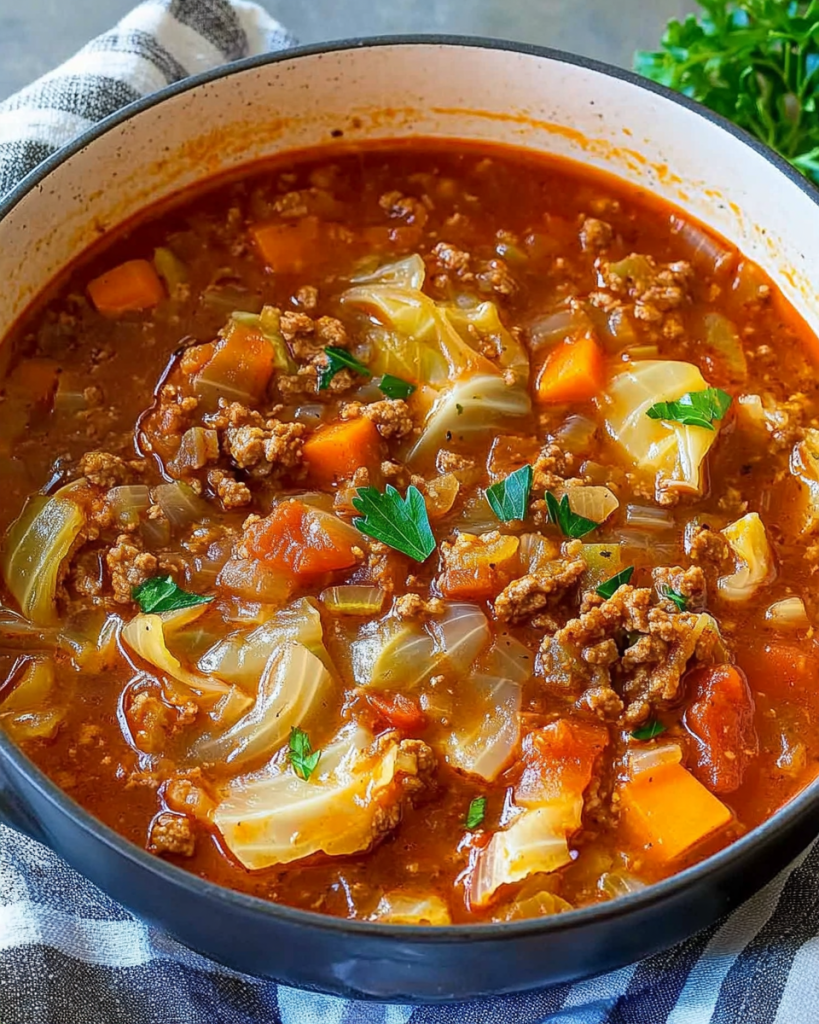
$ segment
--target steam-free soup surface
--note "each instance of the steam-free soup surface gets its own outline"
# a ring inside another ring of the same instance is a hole
[[[215,882],[295,906],[358,919],[434,924],[543,916],[628,893],[703,858],[765,820],[815,776],[818,753],[814,577],[819,558],[819,437],[812,339],[757,267],[672,208],[575,167],[506,151],[421,143],[291,158],[148,215],[78,265],[15,330],[0,409],[4,589],[0,623],[0,722],[33,760],[73,797],[125,837]]]

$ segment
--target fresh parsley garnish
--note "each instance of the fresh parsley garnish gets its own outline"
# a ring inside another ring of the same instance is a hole
[[[621,586],[629,583],[634,571],[634,566],[629,566],[599,585],[596,589],[597,594],[607,600],[612,597]]]
[[[669,587],[663,587],[660,592],[661,597],[670,601],[677,607],[680,612],[685,611],[687,607],[687,600],[685,596]]]
[[[416,389],[416,385],[403,380],[390,374],[384,374],[378,385],[379,389],[390,399],[407,399]]]
[[[131,593],[132,599],[138,603],[143,613],[161,613],[185,608],[211,602],[214,598],[185,591],[176,584],[171,576],[161,577],[157,576],[148,579],[133,588]]]
[[[545,497],[550,521],[559,527],[565,536],[576,538],[581,538],[598,527],[598,523],[576,514],[572,511],[569,504],[568,495],[564,493],[559,503],[551,492],[546,492]]]
[[[656,720],[652,720],[645,725],[631,732],[632,738],[643,741],[646,741],[654,738],[666,731],[666,726]]]
[[[371,371],[350,353],[344,349],[333,346],[327,346],[324,350],[327,357],[327,363],[318,367],[318,386],[319,390],[327,389],[334,376],[341,370],[346,368],[368,377],[372,376]]]
[[[296,774],[305,781],[309,780],[310,776],[318,765],[321,755],[320,751],[313,751],[307,733],[298,727],[291,727],[289,742],[288,758]]]
[[[699,20],[691,14],[682,22],[670,20],[658,52],[637,52],[634,67],[644,75],[707,105],[764,141],[813,181],[819,183],[819,120],[816,113],[819,100],[819,79],[815,73],[819,57],[819,6],[806,0],[699,0],[706,14]]]
[[[382,542],[421,563],[435,550],[436,542],[431,529],[423,496],[415,486],[409,486],[405,498],[392,486],[388,484],[383,494],[373,487],[358,488],[352,504],[362,517],[353,520],[353,524],[360,532]]]
[[[656,403],[647,410],[648,418],[679,422],[685,425],[699,426],[714,431],[713,422],[723,418],[731,404],[731,396],[717,388],[707,388],[701,391],[685,393],[678,401]]]
[[[473,799],[470,803],[465,820],[465,824],[466,828],[472,830],[481,825],[485,818],[487,799],[484,795]]]
[[[486,489],[485,494],[487,500],[497,518],[505,522],[524,519],[527,513],[529,496],[533,477],[533,470],[531,465],[525,465],[505,478]]]

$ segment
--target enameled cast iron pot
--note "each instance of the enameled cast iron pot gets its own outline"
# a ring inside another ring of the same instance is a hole
[[[816,333],[819,322],[810,280],[819,281],[816,240],[819,229],[818,192],[768,150],[704,109],[621,70],[562,53],[522,45],[456,38],[418,37],[347,42],[247,60],[175,85],[109,118],[30,175],[0,207],[0,338],[50,278],[102,234],[152,202],[250,161],[287,150],[345,144],[362,140],[431,136],[482,140],[562,155],[611,172],[660,195],[716,230],[764,268]],[[748,897],[797,855],[819,833],[819,786],[815,783],[765,824],[709,860],[646,890],[611,903],[521,923],[435,928],[390,926],[344,921],[277,905],[212,885],[132,845],[92,818],[42,774],[0,732],[0,768],[6,792],[8,821],[42,840],[106,892],[194,949],[238,970],[335,993],[407,1001],[432,1001],[524,990],[616,968],[687,937]]]

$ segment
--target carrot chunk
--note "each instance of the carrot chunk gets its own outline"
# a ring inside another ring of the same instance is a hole
[[[542,368],[537,384],[537,399],[545,403],[559,403],[589,400],[599,393],[602,385],[603,363],[601,350],[593,338],[585,336],[573,341],[562,344],[552,351]]]
[[[638,774],[623,786],[620,793],[624,825],[636,841],[644,844],[647,854],[664,862],[673,861],[705,839],[731,822],[732,816],[728,808],[679,763],[666,763]]]
[[[143,259],[134,259],[115,267],[91,281],[88,285],[88,293],[97,311],[106,316],[117,316],[125,312],[142,310],[154,306],[165,297],[164,288],[151,262]]]
[[[349,480],[357,468],[364,467],[374,470],[380,463],[380,438],[377,428],[369,418],[361,416],[350,420],[342,421],[320,428],[305,442],[303,450],[304,460],[308,467],[310,479],[318,486],[329,486],[336,482]]]
[[[313,216],[308,216],[294,222],[277,222],[254,225],[249,231],[267,267],[278,273],[300,273],[315,256],[315,251],[321,235],[319,219]]]
[[[268,567],[300,577],[309,577],[354,565],[358,559],[353,549],[358,536],[353,529],[332,515],[304,505],[301,501],[290,500],[280,503],[269,516],[252,524],[246,529],[243,540],[246,556],[261,561]]]

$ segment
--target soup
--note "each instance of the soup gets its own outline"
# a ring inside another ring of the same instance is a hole
[[[818,755],[814,575],[819,564],[819,428],[812,338],[760,271],[723,242],[651,196],[578,167],[509,150],[420,141],[282,159],[148,213],[71,268],[7,338],[1,421],[3,518],[0,723],[32,760],[82,805],[130,840],[214,882],[297,907],[363,920],[434,924],[536,917],[619,897],[699,861],[765,820],[815,776]]]

